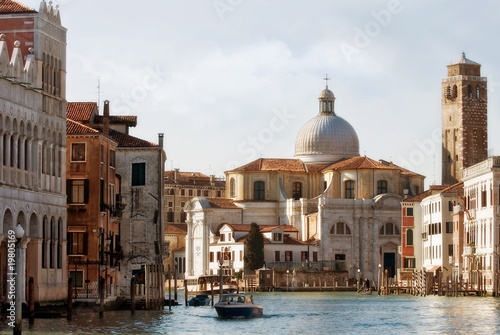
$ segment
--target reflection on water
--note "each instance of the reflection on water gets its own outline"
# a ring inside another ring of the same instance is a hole
[[[249,334],[335,334],[390,334],[413,333],[482,334],[500,333],[500,299],[477,297],[456,298],[440,297],[430,297],[359,295],[354,293],[342,292],[282,293],[254,293],[254,301],[264,307],[264,317],[255,319],[221,320],[216,318],[216,311],[211,307],[190,307],[178,306],[172,307],[172,313],[168,314],[168,307],[162,311],[138,311],[132,316],[129,311],[106,312],[104,319],[99,319],[97,313],[81,311],[75,312],[73,321],[69,322],[64,319],[36,319],[33,327],[29,328],[27,320],[23,320],[23,333],[28,334],[201,334],[226,333]],[[10,334],[13,330],[4,324],[0,328],[0,334]]]

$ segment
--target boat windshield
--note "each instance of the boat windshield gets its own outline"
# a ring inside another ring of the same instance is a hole
[[[243,295],[222,295],[221,299],[220,300],[221,302],[240,303],[248,303],[248,299]]]

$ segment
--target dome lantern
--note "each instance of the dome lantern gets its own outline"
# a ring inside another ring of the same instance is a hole
[[[320,102],[320,109],[318,115],[310,120],[302,127],[297,136],[295,144],[295,157],[306,163],[323,164],[327,164],[356,156],[359,156],[359,144],[357,135],[353,127],[346,121],[342,118],[336,115],[334,111],[334,105],[335,97],[332,91],[329,90],[327,85],[318,98]]]

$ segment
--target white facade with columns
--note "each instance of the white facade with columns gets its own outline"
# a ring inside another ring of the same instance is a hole
[[[8,232],[20,223],[24,229],[25,235],[21,242],[21,263],[18,275],[22,277],[22,295],[26,299],[28,278],[33,276],[35,301],[63,300],[67,295],[66,243],[66,193],[65,186],[66,126],[65,78],[66,56],[66,30],[61,24],[58,11],[42,1],[39,12],[33,11],[20,14],[15,13],[2,15],[2,19],[8,19],[33,22],[33,40],[23,40],[20,33],[20,40],[8,46],[6,35],[0,35],[0,121],[0,220],[1,230],[0,293],[2,302],[6,300],[6,245]],[[30,43],[32,47],[29,55],[23,55],[21,49]],[[17,31],[7,31],[7,34],[15,35]]]

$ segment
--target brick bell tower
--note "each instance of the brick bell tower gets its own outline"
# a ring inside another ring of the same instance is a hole
[[[466,58],[463,52],[461,59],[453,64],[447,66],[448,76],[442,80],[442,184],[453,184],[462,180],[462,170],[488,158],[487,129],[487,78],[480,76],[480,69],[481,65]]]

